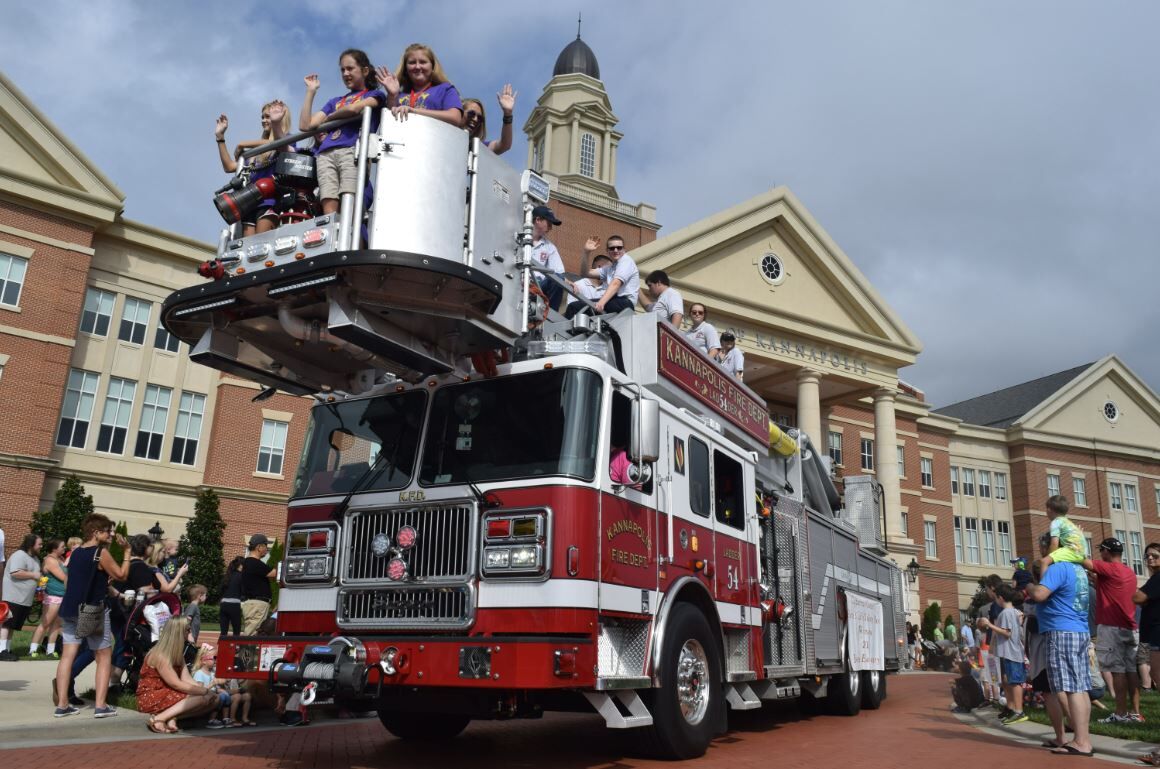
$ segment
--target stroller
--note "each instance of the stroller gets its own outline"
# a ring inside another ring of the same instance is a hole
[[[127,662],[120,683],[124,692],[136,692],[141,670],[146,656],[155,644],[161,629],[171,617],[180,616],[182,609],[181,602],[177,595],[170,593],[155,593],[145,600],[136,604],[130,611],[126,624],[124,636],[124,654]],[[192,663],[196,650],[194,646],[186,641],[184,655],[187,666]]]
[[[925,638],[922,642],[923,649],[924,669],[948,672],[952,671],[958,655],[958,649],[952,641],[933,641]]]

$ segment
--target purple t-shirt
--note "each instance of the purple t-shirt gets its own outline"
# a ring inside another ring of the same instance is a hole
[[[332,130],[325,135],[322,142],[317,151],[321,153],[333,149],[348,147],[353,147],[357,141],[361,123],[357,120]],[[355,102],[361,99],[375,99],[379,108],[385,106],[388,101],[387,95],[379,88],[360,91],[353,91],[341,97],[336,97],[328,101],[323,107],[321,111],[329,116],[339,108]],[[371,130],[377,132],[379,125],[379,113],[377,109],[372,111]]]
[[[415,93],[414,107],[437,111],[454,108],[463,111],[462,103],[457,89],[449,82],[434,85],[422,91]],[[411,92],[400,92],[396,100],[396,105],[411,105]]]

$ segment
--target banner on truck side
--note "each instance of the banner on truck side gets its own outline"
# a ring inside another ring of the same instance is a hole
[[[848,616],[848,651],[851,671],[876,670],[884,670],[883,612],[881,602],[847,591],[846,596]]]

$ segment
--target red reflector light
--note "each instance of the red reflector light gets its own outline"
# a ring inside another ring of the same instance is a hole
[[[312,229],[303,234],[303,245],[306,247],[312,247],[323,244],[326,239],[326,231],[319,229]]]
[[[508,538],[511,534],[511,519],[493,519],[488,521],[487,528],[487,537],[492,539],[499,538]]]
[[[313,531],[309,532],[308,545],[309,549],[319,549],[326,548],[329,543],[329,532],[325,530]]]

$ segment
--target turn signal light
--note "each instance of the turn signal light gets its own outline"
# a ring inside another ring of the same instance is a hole
[[[511,527],[512,519],[490,519],[487,525],[487,534],[488,538],[508,538],[511,534]]]

